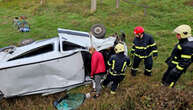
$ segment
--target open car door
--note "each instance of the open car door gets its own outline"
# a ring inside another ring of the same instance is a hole
[[[88,52],[88,48],[92,46],[96,48],[97,52],[98,51],[109,48],[109,47],[113,47],[114,43],[116,39],[115,37],[110,37],[102,39],[99,39],[92,35],[86,32],[76,31],[72,30],[64,29],[59,28],[58,30],[58,34],[61,41],[64,41],[69,42],[73,44],[76,44],[82,47],[83,51],[85,49],[87,49]]]

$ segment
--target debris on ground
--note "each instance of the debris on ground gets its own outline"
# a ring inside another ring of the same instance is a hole
[[[54,101],[54,105],[57,109],[58,110],[72,110],[76,109],[84,102],[85,98],[85,94],[79,93],[73,93],[69,94],[65,95],[66,96],[56,101]]]
[[[26,21],[27,17],[25,16],[18,16],[20,17],[15,17],[13,20],[13,22],[14,26],[19,30],[17,31],[24,32],[29,32],[30,30],[30,26],[28,22]]]

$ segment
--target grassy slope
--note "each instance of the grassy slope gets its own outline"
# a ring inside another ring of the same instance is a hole
[[[16,44],[22,40],[28,38],[32,38],[38,40],[52,37],[57,36],[57,27],[64,28],[85,31],[89,31],[91,25],[98,23],[104,24],[107,29],[107,35],[123,30],[127,35],[127,42],[130,48],[133,37],[133,27],[140,25],[144,27],[146,32],[152,34],[154,38],[157,43],[159,52],[159,57],[154,63],[153,73],[153,77],[147,78],[142,75],[143,66],[141,66],[139,74],[136,78],[130,77],[129,72],[126,78],[121,84],[118,90],[121,94],[113,97],[108,94],[110,91],[105,89],[104,95],[96,101],[92,100],[86,101],[80,109],[85,110],[94,108],[98,110],[106,110],[110,108],[114,110],[118,110],[121,106],[126,100],[127,96],[130,91],[130,86],[131,84],[135,85],[139,83],[146,83],[150,85],[156,82],[158,83],[167,67],[164,61],[169,55],[173,47],[177,41],[174,34],[172,34],[172,30],[177,26],[181,24],[188,24],[193,27],[193,6],[184,5],[185,0],[161,0],[152,2],[152,0],[127,0],[130,2],[136,2],[138,6],[132,4],[121,1],[119,9],[115,9],[115,0],[101,0],[104,2],[98,5],[97,13],[90,13],[89,9],[90,7],[90,0],[48,0],[48,4],[43,7],[39,5],[39,0],[23,1],[25,0],[10,0],[10,2],[0,2],[0,47]],[[5,107],[5,110],[53,110],[52,103],[57,97],[57,95],[53,95],[39,99],[39,96],[28,96],[28,97],[4,100],[2,105]],[[31,25],[32,30],[28,33],[22,33],[18,32],[12,25],[12,21],[15,16],[19,16],[24,15],[28,17],[28,20]],[[192,85],[187,85],[192,81],[193,77],[191,73],[192,69],[193,70],[191,65],[187,73],[182,76],[178,83],[177,88],[189,90],[192,90]],[[72,90],[72,92],[81,92],[85,93],[89,91],[90,87],[81,87],[76,89]],[[148,6],[147,10],[144,17],[144,7],[139,6],[141,4]],[[28,105],[32,105],[31,107]]]

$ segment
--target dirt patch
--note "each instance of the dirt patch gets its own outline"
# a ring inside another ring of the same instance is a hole
[[[184,5],[191,6],[193,6],[193,0],[188,1],[184,2]]]

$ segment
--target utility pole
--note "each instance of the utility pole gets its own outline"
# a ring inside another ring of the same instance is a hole
[[[116,0],[116,8],[119,8],[120,0]]]
[[[45,6],[47,1],[45,0],[40,0],[40,5]]]
[[[97,6],[96,0],[91,0],[91,12],[95,12],[96,10],[96,4]]]

